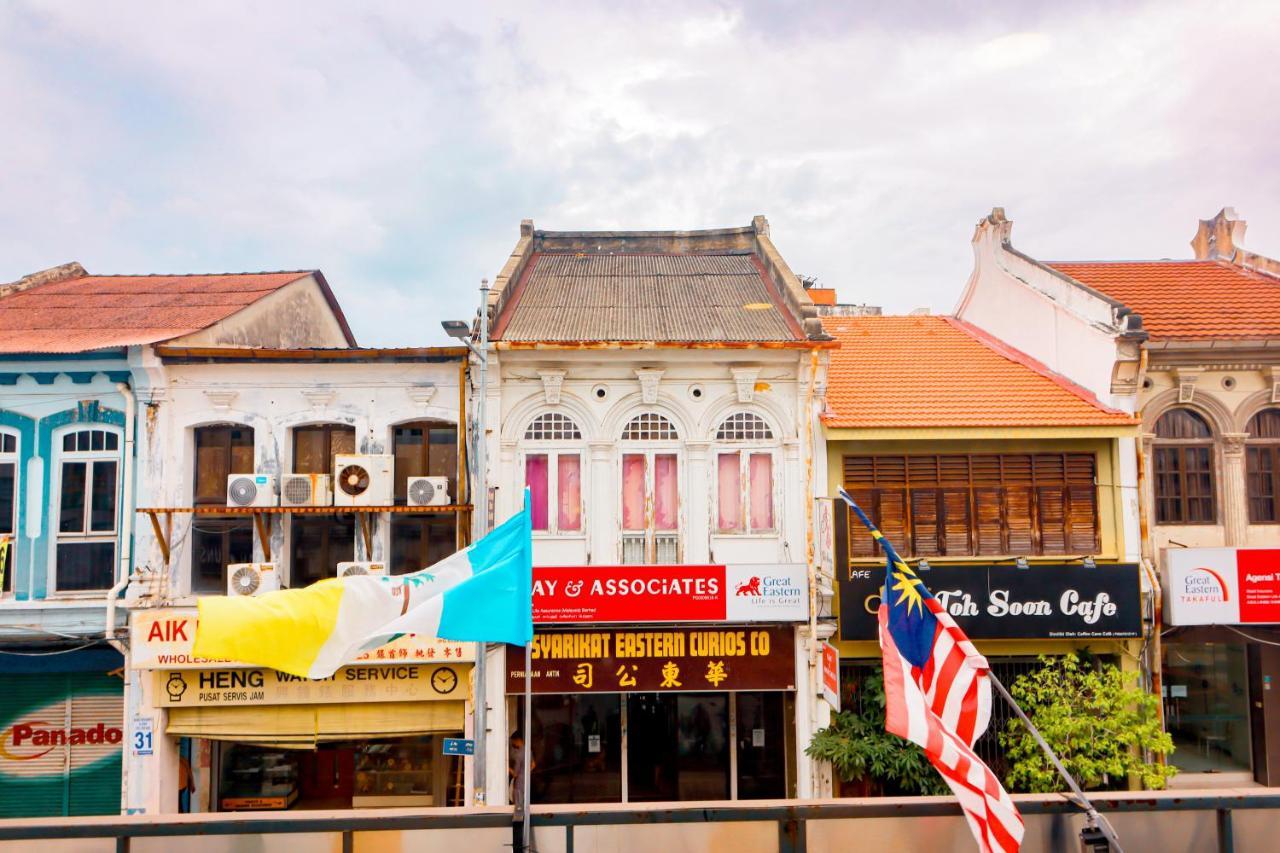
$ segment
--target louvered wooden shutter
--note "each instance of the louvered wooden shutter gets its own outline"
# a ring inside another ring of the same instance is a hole
[[[973,493],[976,521],[977,553],[981,555],[1002,555],[1010,552],[1005,543],[1004,528],[1002,516],[1003,492],[999,487],[992,488],[975,488]]]
[[[870,557],[875,555],[877,548],[875,542],[863,524],[841,500],[840,504],[847,512],[847,527],[849,557]],[[867,489],[856,489],[846,488],[852,498],[874,521],[876,512],[874,491]]]
[[[1045,486],[1036,489],[1040,541],[1041,545],[1040,553],[1058,555],[1068,553],[1066,539],[1066,518],[1065,489],[1061,486]]]
[[[912,554],[911,544],[907,534],[907,504],[905,490],[880,489],[879,492],[878,519],[872,519],[902,557]]]
[[[1099,549],[1097,530],[1096,487],[1088,486],[1070,486],[1068,490],[1069,507],[1067,520],[1068,528],[1068,552],[1076,554],[1096,554]]]
[[[911,523],[913,530],[913,553],[918,556],[936,556],[940,554],[939,541],[939,492],[931,489],[916,488],[911,491]]]
[[[947,489],[942,492],[943,516],[943,531],[944,553],[949,556],[967,556],[973,553],[971,541],[970,495],[968,489]]]

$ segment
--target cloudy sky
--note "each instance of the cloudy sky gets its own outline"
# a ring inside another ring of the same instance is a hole
[[[525,217],[548,229],[693,228],[748,224],[753,213],[769,216],[775,241],[794,269],[838,289],[842,300],[880,304],[891,310],[951,310],[969,271],[971,226],[995,204],[1007,208],[1018,247],[1042,259],[1185,257],[1197,221],[1230,204],[1250,223],[1249,248],[1280,257],[1280,75],[1273,48],[1280,36],[1280,3],[926,3],[477,3],[340,3],[305,0],[267,3],[5,3],[0,20],[0,282],[73,259],[97,273],[197,272],[318,268],[327,273],[363,345],[439,343],[438,320],[472,314],[479,279],[499,270]]]

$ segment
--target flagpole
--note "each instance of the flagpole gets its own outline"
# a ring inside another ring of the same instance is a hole
[[[531,721],[532,717],[531,706],[532,691],[531,686],[531,652],[532,642],[525,644],[524,655],[524,672],[525,676],[523,737],[523,765],[521,798],[523,819],[522,830],[524,851],[531,851],[532,836],[530,807],[531,799],[531,748],[532,740]]]
[[[1027,728],[1036,742],[1061,776],[1075,797],[1076,805],[1084,809],[1087,825],[1099,829],[1114,848],[1115,853],[1123,853],[1115,832],[1108,821],[1100,814],[1035,726],[994,673],[989,671],[987,676],[1016,715]]]

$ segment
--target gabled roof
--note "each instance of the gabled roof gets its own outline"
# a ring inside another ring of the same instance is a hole
[[[1088,262],[1045,262],[1048,266],[1121,303],[1142,317],[1144,327],[1152,340],[1254,340],[1280,336],[1280,280],[1222,260],[1162,260],[1156,261]]]
[[[25,286],[21,283],[0,290],[0,353],[69,353],[118,348],[170,340],[206,329],[289,285],[314,276],[350,345],[356,344],[345,319],[322,274],[317,271],[198,275],[81,275]]]
[[[564,232],[534,231],[530,222],[523,223],[521,239],[494,287],[491,339],[515,345],[651,344],[800,344],[812,340],[825,340],[810,298],[769,240],[767,221],[758,216],[751,226],[701,231]]]
[[[1026,355],[1004,345],[970,325],[950,316],[889,316],[828,317],[823,320],[824,327],[841,345],[829,355],[826,426],[834,428],[1023,427],[1125,426],[1137,423],[1132,416],[1105,406],[1085,390],[1049,370]]]

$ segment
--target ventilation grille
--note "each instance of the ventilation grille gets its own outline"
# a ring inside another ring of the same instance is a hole
[[[258,489],[252,476],[234,478],[228,488],[228,496],[231,504],[239,506],[248,506],[253,504],[257,497]]]

